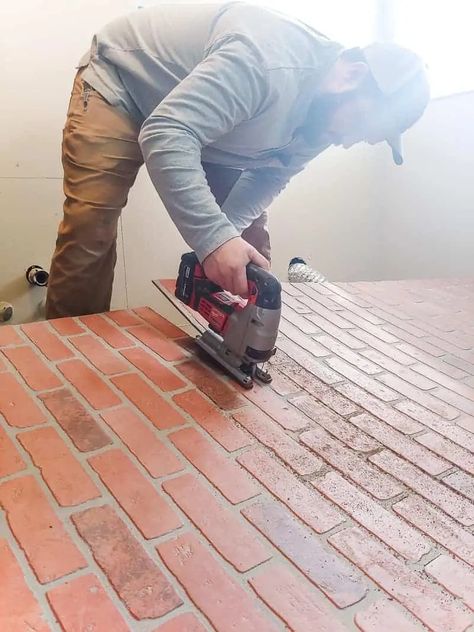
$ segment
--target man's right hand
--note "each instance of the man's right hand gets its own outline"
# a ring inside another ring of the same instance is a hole
[[[219,286],[235,295],[247,297],[248,289],[246,270],[247,264],[251,262],[269,271],[270,267],[268,260],[253,247],[240,237],[236,237],[224,243],[205,258],[203,262],[204,271],[208,279],[219,285]]]

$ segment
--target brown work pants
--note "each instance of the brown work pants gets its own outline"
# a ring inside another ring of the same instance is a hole
[[[102,312],[109,310],[116,259],[116,245],[118,220],[143,160],[138,142],[139,126],[119,110],[106,102],[104,98],[82,81],[80,70],[75,79],[63,135],[62,160],[64,171],[64,215],[59,227],[56,246],[51,265],[46,304],[46,318],[52,318]],[[203,163],[209,185],[217,203],[221,205],[238,179],[240,171]],[[270,245],[267,227],[267,216],[264,214],[241,235],[265,256],[270,259]]]

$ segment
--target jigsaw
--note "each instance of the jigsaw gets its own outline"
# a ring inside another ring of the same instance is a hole
[[[197,344],[230,373],[244,388],[252,388],[255,378],[267,384],[272,380],[270,374],[262,367],[276,351],[275,344],[277,338],[281,312],[281,284],[274,275],[253,264],[247,265],[248,299],[235,296],[224,290],[207,278],[195,252],[182,254],[174,297],[196,312],[208,323],[208,327],[196,339]]]

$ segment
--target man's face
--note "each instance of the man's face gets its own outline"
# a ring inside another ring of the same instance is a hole
[[[331,144],[342,146],[346,149],[357,143],[364,141],[372,145],[384,141],[391,132],[389,124],[384,116],[379,100],[372,96],[362,95],[355,93],[346,95],[339,103],[335,103],[332,111],[328,113],[324,133]]]
[[[318,97],[314,101],[310,116],[309,132],[314,139],[318,138],[321,143],[339,145],[348,148],[357,143],[363,141],[373,144],[383,141],[394,132],[393,125],[390,121],[382,96],[370,76],[367,64],[361,61],[351,61],[341,56],[330,70],[321,84]]]

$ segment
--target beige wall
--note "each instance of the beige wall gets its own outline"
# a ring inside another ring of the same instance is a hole
[[[407,143],[407,165],[401,170],[392,166],[386,148],[361,146],[349,150],[331,149],[315,160],[305,172],[296,178],[275,204],[271,216],[275,271],[283,277],[290,257],[305,256],[331,279],[359,279],[448,274],[473,274],[470,244],[474,235],[472,175],[474,139],[472,109],[474,94],[435,102],[422,124],[410,134]],[[44,295],[43,289],[27,287],[23,272],[32,262],[48,266],[62,203],[60,152],[61,131],[76,62],[97,26],[139,4],[128,0],[23,0],[15,4],[0,3],[0,77],[6,89],[2,90],[0,176],[0,299],[14,303],[16,323],[41,317]],[[118,247],[119,258],[114,289],[114,307],[150,303],[171,314],[151,284],[151,279],[175,274],[181,252],[186,248],[168,217],[143,169],[123,215]]]

